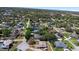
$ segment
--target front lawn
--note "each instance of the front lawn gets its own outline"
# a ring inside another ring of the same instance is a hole
[[[59,48],[55,47],[55,45],[53,41],[50,42],[52,47],[54,51],[64,51],[64,49],[63,48]]]
[[[64,51],[64,49],[62,48],[54,48],[54,51]]]
[[[66,32],[65,31],[64,36],[68,38],[70,34],[71,33]]]
[[[72,49],[74,49],[74,46],[66,40],[62,41],[67,45],[67,48],[71,50]]]
[[[73,43],[74,43],[78,42],[76,38],[71,38],[70,42],[71,41]]]
[[[79,46],[79,43],[76,38],[71,38],[71,40],[69,40],[77,46]]]

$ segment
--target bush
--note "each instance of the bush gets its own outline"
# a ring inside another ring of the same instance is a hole
[[[8,37],[10,35],[11,31],[10,29],[3,29],[2,32],[3,36]]]
[[[47,33],[46,32],[45,37],[48,41],[53,41],[53,42],[57,41],[57,37],[52,33],[52,34]]]

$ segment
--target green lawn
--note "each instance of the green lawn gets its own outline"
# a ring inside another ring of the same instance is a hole
[[[50,43],[54,51],[63,51],[65,49],[61,48],[56,48],[53,41],[50,42]]]
[[[70,34],[71,33],[66,32],[65,31],[64,36],[68,38]]]
[[[62,41],[66,44],[68,49],[74,49],[74,46],[66,40]]]
[[[76,38],[71,38],[70,42],[71,41],[73,43],[74,43],[78,42]]]
[[[70,41],[76,45],[79,46],[79,43],[76,38],[72,38]]]
[[[63,51],[65,49],[61,48],[54,48],[54,51]]]

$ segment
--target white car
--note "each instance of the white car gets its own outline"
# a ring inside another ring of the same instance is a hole
[[[69,49],[65,48],[64,51],[71,51]]]

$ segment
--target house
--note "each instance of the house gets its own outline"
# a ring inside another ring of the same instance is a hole
[[[60,28],[62,29],[60,30],[65,31],[65,28],[63,27]]]
[[[13,41],[11,40],[4,40],[2,48],[9,48],[11,46],[9,45],[13,43]]]
[[[56,47],[59,48],[66,48],[67,47],[64,43],[60,41],[56,41],[55,44]]]
[[[38,44],[37,43],[35,47],[39,49],[44,48],[42,49],[47,48],[47,43],[44,41],[39,41]]]
[[[39,30],[33,30],[34,34],[35,33],[39,32]]]
[[[70,37],[77,38],[78,38],[78,36],[74,31],[70,36]]]
[[[34,38],[37,39],[41,39],[43,37],[39,34],[34,34]]]
[[[0,26],[7,28],[10,28],[11,23],[9,22],[2,22],[2,24]]]
[[[55,36],[59,39],[63,37],[63,34],[61,33],[56,33]]]
[[[25,42],[27,41],[24,41],[22,42],[16,47],[18,51],[26,51],[29,47],[29,45]]]
[[[11,43],[12,45],[13,41],[11,40],[0,40],[0,48],[4,48],[2,49],[6,48],[7,50],[10,46]]]
[[[60,37],[56,32],[55,36],[59,39],[60,39]]]
[[[20,35],[20,31],[18,29],[14,29],[11,35],[11,36],[16,37]]]

